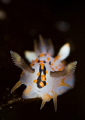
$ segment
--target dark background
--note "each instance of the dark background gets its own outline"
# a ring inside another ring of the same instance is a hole
[[[76,74],[76,78],[75,87],[71,90],[64,94],[58,97],[58,108],[56,113],[55,114],[52,100],[46,104],[42,110],[40,111],[39,109],[41,104],[41,100],[30,101],[26,102],[17,103],[11,108],[8,106],[0,110],[0,120],[15,120],[40,119],[45,119],[58,120],[62,119],[69,120],[78,120],[85,119],[85,65],[85,13],[85,3],[81,1],[69,0],[56,0],[47,1],[43,0],[44,1],[26,0],[1,0],[0,3],[0,10],[4,14],[0,15],[0,103],[3,104],[7,101],[15,97],[21,96],[21,94],[24,88],[24,86],[22,86],[13,93],[13,95],[10,95],[10,90],[19,79],[19,76],[22,70],[15,66],[14,65],[10,56],[10,50],[12,50],[18,52],[24,59],[24,51],[27,50],[33,50],[33,42],[34,38],[38,40],[39,33],[40,34],[45,38],[51,38],[54,45],[55,51],[55,55],[57,55],[57,53],[60,47],[68,41],[71,45],[71,53],[69,57],[67,59],[67,63],[71,62],[76,60],[78,63],[75,74]],[[60,21],[64,21],[66,24],[70,26],[66,31],[66,26],[64,27],[64,31],[63,29],[59,29],[58,25],[62,25]]]

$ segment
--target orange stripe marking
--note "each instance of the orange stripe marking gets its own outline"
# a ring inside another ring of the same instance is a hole
[[[40,60],[40,63],[44,63],[43,59],[41,62]]]
[[[22,73],[20,74],[20,78],[24,72],[23,70]]]
[[[41,67],[41,69],[44,69],[44,64],[42,63],[40,63]]]
[[[54,58],[54,62],[59,59],[60,55],[59,55]]]
[[[44,74],[42,75],[41,76],[41,80],[44,81],[46,80],[46,78]]]
[[[51,67],[52,70],[55,71],[54,68]]]
[[[62,67],[57,71],[60,71],[64,69],[66,67],[62,66],[64,67]]]

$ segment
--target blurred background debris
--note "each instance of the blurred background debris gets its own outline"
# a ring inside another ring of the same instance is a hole
[[[12,0],[1,0],[1,2],[5,4],[9,4]]]
[[[67,32],[70,28],[70,24],[66,22],[62,21],[58,21],[55,25],[57,29],[61,31],[62,32]]]

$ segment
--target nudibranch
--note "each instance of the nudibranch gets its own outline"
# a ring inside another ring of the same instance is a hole
[[[41,109],[44,107],[45,103],[53,99],[53,100],[55,111],[57,111],[57,96],[58,96],[64,93],[70,89],[74,87],[74,72],[76,67],[77,61],[71,62],[70,64],[66,65],[65,66],[65,62],[62,62],[69,56],[70,52],[70,44],[68,43],[62,46],[59,52],[55,58],[51,57],[54,55],[54,50],[53,45],[51,41],[52,40],[48,40],[48,42],[45,42],[42,37],[40,34],[39,39],[40,37],[40,41],[38,44],[36,40],[34,42],[34,52],[30,51],[25,51],[25,56],[28,61],[31,62],[30,66],[27,64],[25,62],[18,53],[11,51],[10,50],[11,56],[15,64],[23,70],[19,81],[17,82],[13,88],[12,87],[11,93],[16,89],[23,84],[27,85],[26,86],[26,88],[23,92],[22,98],[25,99],[37,98],[38,97],[42,99],[42,103],[40,109]]]

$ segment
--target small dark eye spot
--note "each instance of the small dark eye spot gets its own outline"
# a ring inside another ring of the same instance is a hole
[[[43,54],[46,56],[48,54]]]
[[[43,62],[46,63],[46,61]]]
[[[51,66],[51,61],[49,63]]]
[[[38,60],[38,63],[40,63],[40,60]]]

